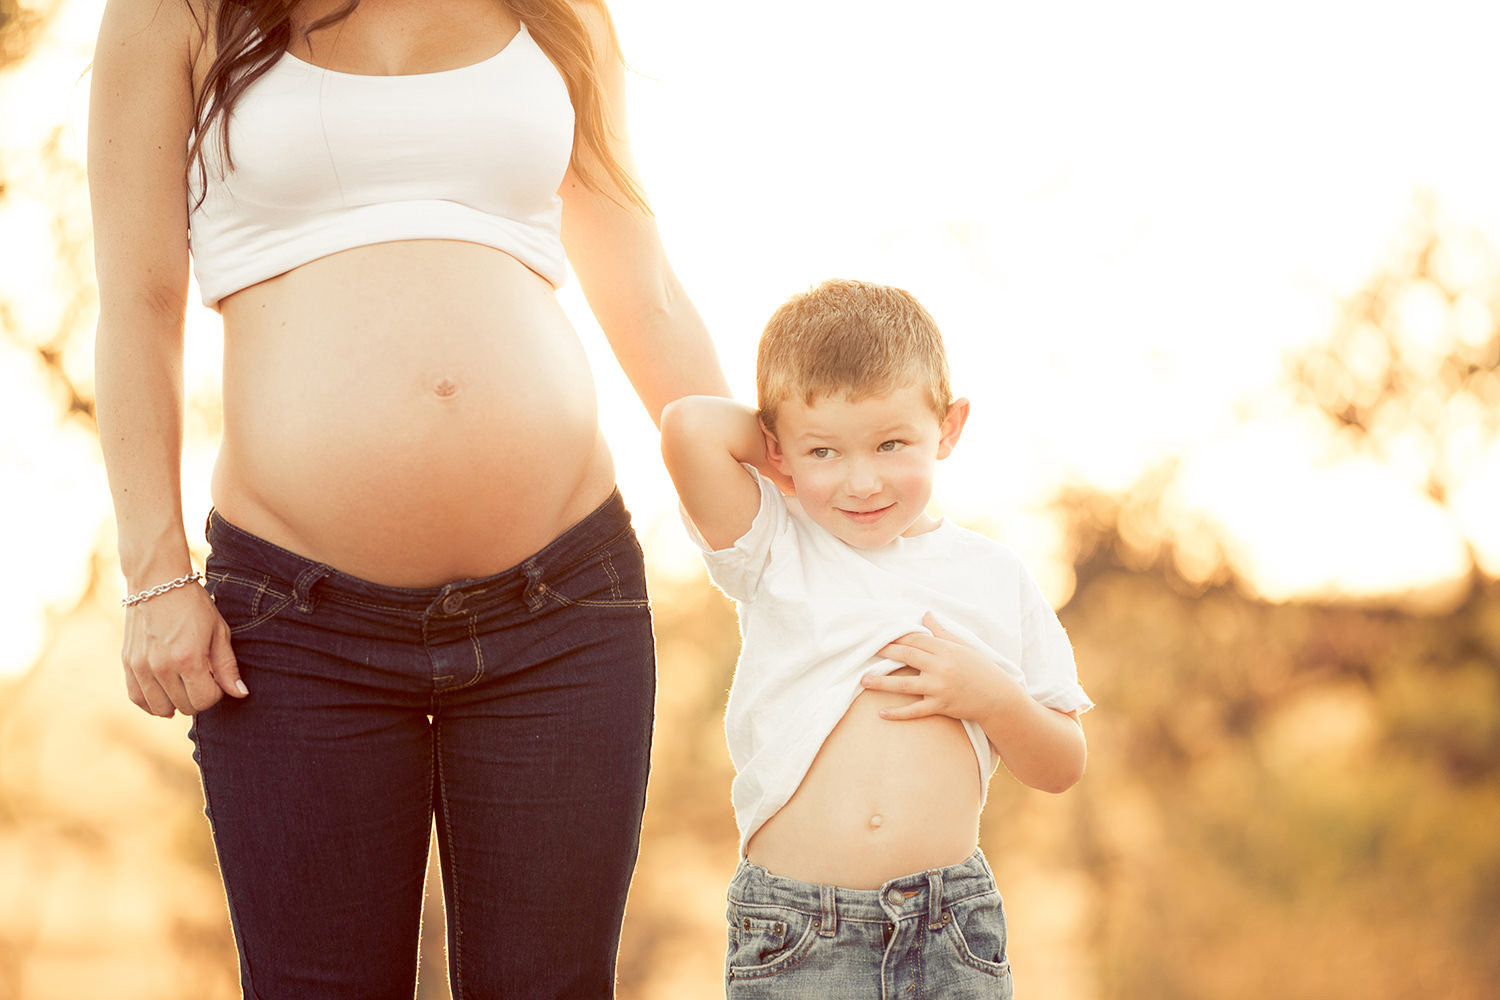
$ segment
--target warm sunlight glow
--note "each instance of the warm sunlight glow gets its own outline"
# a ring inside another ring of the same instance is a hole
[[[630,68],[630,138],[670,259],[713,334],[733,390],[752,400],[756,337],[786,296],[832,276],[890,282],[915,292],[945,331],[956,391],[973,405],[960,445],[940,464],[932,512],[989,532],[1018,551],[1064,618],[1088,692],[1089,777],[1065,796],[1034,794],[998,773],[980,835],[1004,891],[1023,994],[1060,1000],[1148,996],[1482,996],[1494,978],[1498,797],[1496,641],[1500,571],[1500,150],[1493,128],[1500,4],[1462,0],[1403,5],[1267,0],[1252,7],[1176,0],[1050,4],[820,0],[608,0]],[[240,995],[233,944],[184,720],[147,719],[122,696],[120,578],[108,488],[91,417],[94,294],[84,162],[92,42],[106,0],[6,0],[0,9],[0,81],[0,984],[20,997],[221,1000]],[[592,359],[603,428],[649,561],[660,678],[649,802],[621,953],[620,1000],[684,1000],[721,993],[723,887],[737,858],[722,715],[739,641],[731,602],[708,585],[660,460],[656,431],[612,358],[576,280],[558,292]],[[222,324],[193,288],[187,317],[184,521],[200,567],[218,430]],[[440,1000],[444,930],[430,878],[421,1000]],[[1441,232],[1427,255],[1401,256],[1416,222]]]
[[[1472,113],[1455,95],[1476,93],[1460,50],[1486,35],[1440,4],[1425,25],[1374,21],[1357,4],[1280,30],[1274,11],[1232,30],[1254,36],[1210,61],[1166,44],[1151,23],[1189,12],[1173,3],[1125,14],[1104,5],[1080,22],[1040,8],[1024,14],[954,3],[951,18],[890,3],[864,4],[855,20],[839,4],[775,2],[755,14],[678,0],[619,0],[613,8],[632,65],[633,141],[675,264],[713,329],[737,393],[751,395],[754,340],[764,318],[785,295],[825,276],[852,275],[903,284],[924,299],[948,334],[958,388],[975,402],[968,434],[939,483],[939,503],[1006,529],[1062,482],[1081,480],[1119,489],[1157,458],[1201,445],[1252,450],[1215,459],[1233,473],[1198,480],[1196,501],[1228,523],[1248,523],[1243,566],[1267,593],[1286,597],[1308,588],[1358,594],[1419,585],[1461,570],[1449,531],[1399,483],[1372,471],[1335,475],[1287,458],[1297,442],[1231,432],[1233,406],[1270,386],[1282,348],[1322,333],[1332,299],[1355,286],[1409,211],[1413,184],[1425,187],[1500,238],[1495,156],[1479,129],[1444,127]],[[14,306],[4,319],[26,340],[56,327],[62,298],[52,257],[51,180],[24,169],[31,151],[51,141],[76,168],[81,157],[86,65],[99,3],[72,0],[28,63],[0,74],[5,162],[15,165],[0,212],[0,281]],[[675,531],[676,510],[648,422],[612,363],[574,283],[561,298],[589,341],[623,487],[642,524]],[[27,563],[41,555],[39,539],[92,538],[97,528],[55,513],[80,507],[100,517],[98,498],[61,503],[31,487],[8,491],[6,521],[36,524],[21,549]],[[1398,304],[1400,327],[1417,342],[1437,342],[1448,314],[1464,338],[1479,337],[1493,319],[1486,304],[1470,297],[1447,314],[1430,287],[1417,286]],[[1367,565],[1348,547],[1298,543],[1304,532],[1331,544],[1299,504],[1344,510],[1343,531],[1379,525],[1383,549],[1419,554]],[[190,386],[210,399],[218,368],[217,316],[198,308],[190,318]],[[38,442],[44,427],[0,445],[11,482],[47,482],[46,463],[71,452]],[[34,616],[80,582],[3,601],[10,636],[35,634]],[[188,462],[188,521],[201,524],[212,441],[195,441]],[[1361,54],[1389,40],[1423,64],[1395,79]],[[1473,474],[1465,491],[1466,510],[1496,502],[1493,475]],[[1002,95],[982,128],[974,128],[971,95]],[[1400,135],[1373,159],[1348,135]],[[8,642],[0,671],[24,666],[31,646]],[[92,456],[71,477],[96,490],[101,479]],[[1275,78],[1250,70],[1255,66],[1278,54]],[[954,17],[966,30],[923,34]],[[1450,269],[1484,269],[1461,259],[1439,262]],[[1425,30],[1445,46],[1416,45]],[[20,413],[17,393],[0,403]]]

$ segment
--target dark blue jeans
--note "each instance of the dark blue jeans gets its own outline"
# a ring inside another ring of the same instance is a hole
[[[225,700],[195,718],[191,732],[239,951],[244,995],[259,1000],[412,1000],[429,838],[435,816],[448,914],[450,980],[456,1000],[612,996],[618,939],[644,808],[655,690],[654,649],[641,552],[619,493],[524,563],[492,577],[412,590],[368,583],[282,549],[210,515],[207,586],[233,633],[233,648],[251,696]]]

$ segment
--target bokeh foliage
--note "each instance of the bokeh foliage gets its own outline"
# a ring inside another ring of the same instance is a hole
[[[1444,224],[1430,195],[1419,199],[1416,219],[1392,257],[1342,309],[1330,337],[1287,358],[1288,382],[1296,398],[1317,410],[1340,431],[1347,447],[1391,464],[1409,466],[1435,500],[1445,501],[1475,460],[1478,450],[1500,432],[1500,339],[1495,330],[1500,311],[1500,259],[1479,233]]]

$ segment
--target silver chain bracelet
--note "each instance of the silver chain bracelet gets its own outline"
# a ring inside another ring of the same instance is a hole
[[[144,602],[150,599],[195,582],[204,583],[203,573],[193,571],[179,578],[173,580],[122,598],[121,603],[123,607],[130,607]]]

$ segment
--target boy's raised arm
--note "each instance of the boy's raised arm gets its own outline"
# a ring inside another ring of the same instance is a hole
[[[755,409],[730,399],[711,396],[686,396],[667,405],[661,415],[662,456],[687,514],[709,547],[716,550],[730,547],[750,529],[760,505],[760,486],[740,464],[766,465],[764,436]]]

